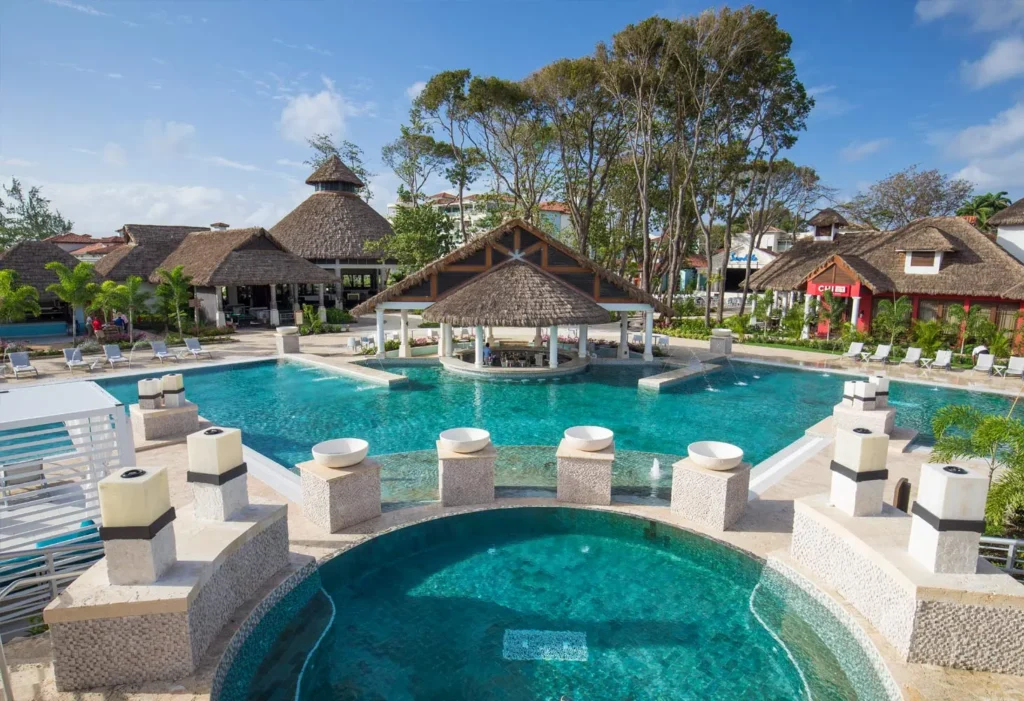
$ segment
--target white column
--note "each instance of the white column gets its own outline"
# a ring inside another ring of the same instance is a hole
[[[276,285],[270,285],[270,324],[274,327],[280,326],[280,316],[277,307],[277,302]]]
[[[475,366],[479,368],[483,367],[484,332],[483,326],[479,325],[475,327]]]
[[[580,358],[587,358],[587,336],[588,328],[586,324],[579,325],[578,354]]]
[[[643,357],[645,361],[653,361],[653,333],[654,309],[645,312],[644,356]]]
[[[620,335],[618,352],[617,357],[620,359],[626,359],[629,357],[628,338],[628,329],[627,325],[628,321],[628,314],[624,310],[620,312]]]
[[[535,336],[532,343],[533,346],[538,348],[543,345],[542,336],[542,330],[540,326],[536,326],[535,329]]]
[[[400,342],[399,357],[404,358],[410,357],[410,349],[408,341],[408,311],[404,309],[400,311]]]
[[[383,358],[385,353],[384,318],[384,310],[382,307],[378,307],[375,311],[376,315],[376,342],[377,352],[376,357]]]
[[[806,317],[810,309],[811,295],[806,294],[804,300],[804,317]],[[801,334],[801,338],[805,339],[809,338],[809,324],[805,323],[802,329]]]
[[[301,311],[301,305],[299,301],[298,294],[298,284],[290,284],[290,292],[292,300],[292,304],[293,312],[297,311]]]
[[[851,317],[850,321],[853,325],[854,331],[857,331],[857,326],[860,309],[861,299],[859,296],[853,298]]]
[[[321,322],[326,322],[327,318],[325,303],[325,284],[318,284],[318,289],[319,299],[318,316]]]
[[[494,335],[493,326],[487,326],[487,342],[493,344],[495,340]]]
[[[439,355],[450,357],[453,353],[453,345],[452,328],[451,324],[443,323],[441,325],[441,344],[442,344]]]
[[[558,326],[549,326],[549,367],[553,369],[558,367]]]

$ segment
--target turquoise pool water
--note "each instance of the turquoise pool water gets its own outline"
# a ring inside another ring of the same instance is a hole
[[[865,652],[827,610],[787,581],[764,570],[761,563],[714,541],[657,523],[609,513],[561,508],[520,508],[489,511],[436,520],[383,535],[330,560],[264,617],[233,659],[215,701],[327,699],[563,699],[576,701],[606,699],[781,700],[799,699],[872,701],[888,697]]]
[[[408,387],[389,390],[296,362],[272,361],[187,371],[186,395],[211,422],[243,429],[245,444],[288,467],[309,459],[313,443],[346,435],[369,440],[372,455],[404,454],[414,451],[432,451],[438,434],[449,427],[472,426],[488,428],[496,445],[556,446],[565,428],[582,424],[604,425],[616,432],[616,449],[677,456],[685,454],[687,443],[698,440],[722,440],[742,446],[749,462],[755,465],[800,437],[805,429],[829,415],[841,396],[844,376],[739,362],[658,393],[637,389],[639,378],[662,371],[658,366],[595,366],[584,374],[556,381],[506,382],[482,381],[454,376],[435,365],[388,366],[388,370],[409,376]],[[929,420],[936,409],[949,403],[970,403],[990,411],[1005,411],[1009,404],[1006,397],[893,382],[889,402],[898,408],[897,422],[930,435]],[[137,377],[100,381],[107,390],[126,403],[137,401]]]

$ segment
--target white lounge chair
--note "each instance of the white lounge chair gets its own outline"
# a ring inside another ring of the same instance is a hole
[[[28,352],[13,352],[8,355],[10,363],[16,379],[22,375],[30,372],[38,376],[38,371],[30,362]]]
[[[880,362],[884,365],[888,360],[889,356],[891,353],[892,346],[884,344],[878,346],[873,354],[867,358],[867,362]]]
[[[864,343],[860,342],[851,342],[849,348],[842,356],[844,358],[850,358],[858,362],[861,358],[861,354],[863,350]]]
[[[976,371],[985,373],[986,374],[991,374],[993,370],[993,366],[995,358],[994,354],[982,353],[978,354],[976,363],[972,369]]]
[[[89,370],[91,370],[93,366],[85,361],[84,360],[80,349],[76,348],[74,349],[64,349],[63,352],[65,363],[71,373],[73,374],[75,367],[83,367]]]
[[[907,351],[906,355],[900,362],[900,364],[908,364],[914,366],[918,366],[921,360],[922,348],[910,347]]]
[[[165,341],[152,341],[151,345],[153,353],[152,359],[159,359],[161,363],[165,360],[179,360],[178,356],[168,351]]]
[[[131,367],[130,359],[122,355],[120,347],[115,344],[108,344],[103,346],[104,355],[107,362],[110,364],[111,368],[116,368],[117,364],[122,363],[127,363],[129,368]]]
[[[1024,357],[1015,356],[1011,356],[1008,363],[1004,376],[1009,377],[1013,376],[1024,377]]]
[[[938,350],[934,359],[922,358],[920,363],[927,369],[938,369],[951,370],[951,361],[952,351],[948,350]]]
[[[212,354],[209,350],[203,349],[198,339],[194,338],[185,339],[186,353],[190,353],[197,361],[200,355],[204,354],[208,355],[211,360],[212,358]]]

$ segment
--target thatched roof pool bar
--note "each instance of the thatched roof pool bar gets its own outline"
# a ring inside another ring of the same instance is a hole
[[[383,356],[384,341],[383,318],[385,310],[401,311],[402,324],[400,357],[408,356],[407,312],[411,309],[425,309],[424,319],[442,324],[440,356],[453,357],[452,326],[476,326],[475,367],[483,367],[483,326],[535,327],[535,347],[541,344],[541,327],[549,328],[549,368],[558,368],[558,326],[564,324],[579,325],[579,358],[587,358],[587,325],[607,322],[610,312],[621,312],[619,357],[628,357],[626,312],[637,311],[646,313],[644,360],[653,360],[652,332],[654,312],[669,316],[672,310],[656,298],[521,219],[514,219],[476,238],[412,274],[356,307],[354,315],[376,313],[378,355]]]

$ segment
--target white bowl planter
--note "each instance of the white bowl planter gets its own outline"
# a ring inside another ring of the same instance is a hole
[[[742,449],[734,445],[716,441],[702,441],[689,444],[687,449],[689,458],[699,466],[711,470],[722,471],[731,469],[741,462],[744,454]]]
[[[324,441],[313,446],[312,451],[315,462],[323,466],[333,468],[341,468],[358,464],[366,457],[369,447],[368,442],[362,439],[354,438],[343,438]]]
[[[441,444],[447,449],[457,453],[473,453],[483,449],[490,441],[490,433],[484,429],[472,428],[455,428],[443,431],[439,437]]]
[[[597,426],[576,426],[565,430],[564,437],[567,446],[573,449],[588,452],[597,452],[606,448],[613,442],[614,434],[610,429]]]

